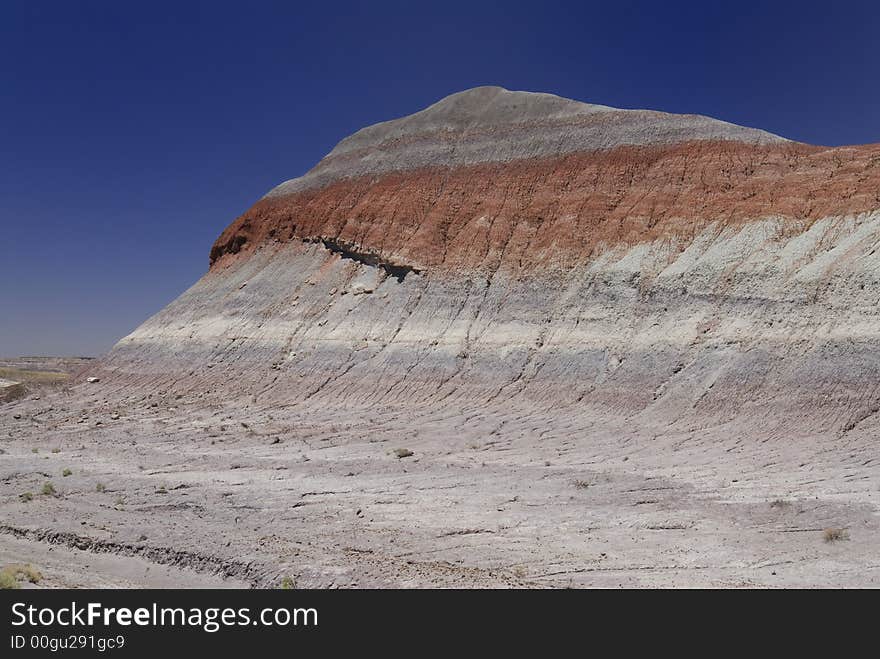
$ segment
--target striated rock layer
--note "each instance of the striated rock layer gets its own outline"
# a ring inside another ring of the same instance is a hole
[[[209,272],[183,295],[120,342],[103,362],[103,376],[123,390],[144,385],[237,397],[273,405],[313,404],[455,406],[529,405],[573,415],[583,410],[624,418],[649,430],[683,424],[696,428],[735,422],[738,429],[782,436],[795,427],[841,435],[864,423],[880,409],[877,301],[880,291],[880,145],[834,148],[810,146],[703,117],[615,109],[535,94],[486,87],[453,95],[412,116],[367,128],[344,140],[308,174],[277,186],[223,232],[211,250]]]

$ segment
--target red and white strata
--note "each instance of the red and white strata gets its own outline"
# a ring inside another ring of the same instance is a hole
[[[415,115],[364,129],[343,141],[307,175],[279,185],[223,231],[211,251],[211,270],[190,290],[119,343],[104,364],[109,371],[136,380],[151,378],[183,387],[224,389],[277,401],[440,403],[523,399],[549,406],[604,409],[610,414],[642,415],[647,423],[693,417],[716,424],[740,417],[743,423],[765,426],[794,422],[819,430],[845,432],[876,411],[877,312],[880,212],[880,145],[834,148],[810,146],[704,117],[624,110],[583,104],[549,95],[480,88],[449,97]],[[755,407],[775,411],[771,419],[754,413]]]

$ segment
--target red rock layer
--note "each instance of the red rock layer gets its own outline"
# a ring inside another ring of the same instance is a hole
[[[741,143],[704,141],[665,146],[631,147],[545,159],[483,164],[454,169],[426,169],[337,181],[323,187],[281,197],[263,198],[220,235],[210,254],[213,268],[237,254],[274,241],[330,238],[393,262],[429,269],[568,267],[590,256],[600,245],[633,244],[665,237],[688,240],[714,221],[727,226],[774,215],[791,221],[792,229],[802,229],[818,218],[880,209],[880,144],[832,149],[792,143],[758,146]]]

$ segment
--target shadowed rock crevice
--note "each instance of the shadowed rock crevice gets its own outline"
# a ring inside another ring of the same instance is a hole
[[[316,238],[304,238],[303,241],[307,243],[319,243],[332,253],[339,254],[342,259],[351,260],[366,265],[380,269],[390,276],[394,277],[399,282],[403,282],[407,275],[411,273],[419,274],[423,271],[410,265],[394,263],[386,259],[376,252],[364,249],[352,243],[331,238],[320,237]]]
[[[237,254],[247,242],[247,237],[240,234],[230,237],[227,241],[221,243],[218,241],[211,249],[209,260],[209,265],[213,265],[219,258],[226,254]]]

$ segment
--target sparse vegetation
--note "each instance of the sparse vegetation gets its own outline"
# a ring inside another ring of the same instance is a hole
[[[0,589],[16,589],[20,587],[20,581],[25,580],[31,583],[38,583],[42,578],[42,574],[30,564],[14,564],[3,567],[0,571]]]
[[[32,449],[32,453],[37,454],[39,450],[39,449],[35,447],[33,448]]]
[[[25,492],[21,494],[20,493],[19,497],[22,502],[29,502],[33,500],[33,494],[30,492]]]
[[[30,564],[18,564],[20,565],[9,566],[14,569],[18,576],[18,578],[23,578],[32,583],[38,583],[42,578],[42,574]]]
[[[575,480],[574,483],[575,488],[580,489],[585,489],[589,488],[592,484],[589,482],[585,480]]]
[[[120,507],[124,505],[125,501],[123,497],[122,496],[118,496],[115,501],[113,505]]]
[[[824,541],[829,543],[849,539],[849,534],[847,529],[831,527],[833,528],[828,528],[823,531],[823,537]]]
[[[51,453],[56,454],[60,453],[61,451],[61,449],[57,447],[51,449]]]
[[[770,508],[783,509],[792,506],[791,502],[781,499],[776,499],[770,503]]]
[[[106,488],[104,484],[100,482],[98,482],[95,487],[96,492],[102,493],[104,492]]]
[[[43,486],[41,490],[41,494],[48,496],[56,496],[56,491],[54,486],[51,481],[46,481]]]
[[[71,476],[73,472],[69,468],[65,468],[62,472],[62,476],[65,477]]]
[[[414,455],[412,451],[406,448],[396,448],[393,452],[398,459],[402,459]]]
[[[296,584],[294,579],[289,576],[284,576],[281,580],[280,584],[280,588],[284,590],[296,589]]]
[[[46,371],[22,369],[9,367],[0,367],[0,378],[24,383],[45,384],[54,384],[63,382],[69,379],[69,374],[56,371]]]

